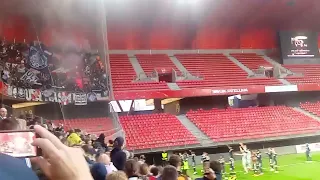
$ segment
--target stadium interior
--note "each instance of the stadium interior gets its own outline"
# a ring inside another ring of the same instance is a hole
[[[147,154],[147,161],[161,161],[159,151],[182,151],[193,148],[197,153],[204,150],[211,153],[221,153],[226,151],[225,145],[236,145],[242,142],[260,148],[272,145],[276,147],[319,142],[320,132],[320,89],[319,24],[314,23],[314,19],[320,16],[319,2],[315,0],[191,0],[187,1],[171,0],[141,0],[105,1],[105,10],[94,3],[90,5],[83,0],[62,5],[46,0],[34,7],[35,3],[26,3],[16,4],[18,0],[5,3],[3,10],[0,14],[0,30],[1,44],[0,48],[1,72],[1,103],[8,109],[8,113],[16,117],[24,117],[28,113],[40,118],[42,123],[50,122],[56,125],[63,124],[66,130],[78,128],[89,134],[97,135],[104,133],[109,140],[119,136],[125,137],[126,149],[137,154]],[[32,59],[33,48],[46,58]],[[46,12],[43,8],[48,4],[58,9]],[[26,68],[18,75],[17,67]],[[11,8],[16,10],[11,12],[5,10]],[[35,46],[30,42],[37,42]]]

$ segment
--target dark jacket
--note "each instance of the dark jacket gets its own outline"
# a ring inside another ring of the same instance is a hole
[[[119,170],[124,170],[124,168],[126,160],[126,154],[122,149],[118,148],[114,148],[111,152],[110,154],[111,160],[116,168]]]

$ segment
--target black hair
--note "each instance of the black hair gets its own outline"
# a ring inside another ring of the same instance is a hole
[[[150,173],[151,172],[153,176],[158,176],[159,172],[159,169],[157,167],[153,167],[150,169]]]
[[[19,126],[19,122],[14,118],[7,118],[0,121],[0,131],[11,130],[17,130]]]

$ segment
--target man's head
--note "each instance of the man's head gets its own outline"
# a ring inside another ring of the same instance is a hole
[[[181,159],[179,155],[172,155],[171,157],[170,155],[169,161],[169,165],[173,166],[179,170],[180,170],[181,164]]]
[[[6,108],[2,108],[1,107],[0,112],[1,117],[6,117],[7,115],[7,109]]]
[[[153,176],[158,176],[159,175],[159,171],[158,167],[153,167],[150,169],[150,173],[151,172]]]
[[[138,174],[139,168],[139,163],[137,161],[130,159],[131,160],[127,160],[125,164],[124,171],[128,177],[134,176]]]
[[[143,164],[141,164],[139,170],[139,174],[143,176],[150,174],[149,173],[149,166],[145,163]]]
[[[214,172],[219,173],[221,172],[222,168],[221,163],[217,161],[211,161],[210,163],[210,167]]]
[[[164,167],[162,175],[162,180],[177,180],[178,178],[178,174],[177,170],[174,166],[170,165],[168,165]]]
[[[98,163],[102,163],[106,165],[109,165],[111,161],[109,156],[104,153],[101,153],[96,156],[96,160]]]
[[[117,171],[113,172],[107,175],[106,180],[126,180],[128,179],[125,173],[121,171]]]
[[[74,132],[79,135],[81,134],[81,130],[79,129],[75,129]]]
[[[114,140],[114,144],[112,145],[116,148],[120,148],[121,150],[124,146],[124,138],[119,136],[120,137],[118,137]]]

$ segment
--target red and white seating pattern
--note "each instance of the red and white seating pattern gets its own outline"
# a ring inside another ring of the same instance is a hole
[[[198,142],[194,136],[188,131],[174,115],[166,114],[150,114],[146,115],[140,115],[120,116],[120,122],[126,134],[126,146],[129,150],[136,149],[158,148],[163,147],[179,146],[191,144],[197,144]]]
[[[310,102],[300,103],[300,107],[305,110],[318,116],[320,116],[320,103],[319,101],[317,102],[313,102],[315,103]]]
[[[203,76],[204,80],[194,81],[182,81],[177,83],[180,87],[185,88],[209,87],[226,87],[231,86],[235,87],[237,86],[260,85],[268,85],[281,84],[278,80],[274,79],[266,78],[247,78],[247,73],[235,64],[222,54],[175,54],[177,58],[190,73],[197,74]]]
[[[296,64],[298,65],[282,65],[286,68],[294,72],[295,73],[301,73],[304,75],[301,77],[289,77],[291,76],[286,77],[286,80],[293,84],[305,84],[320,83],[320,65],[312,64],[306,65],[300,64]]]
[[[289,107],[281,106],[276,106],[272,107],[260,107],[232,109],[221,109],[203,110],[191,111],[187,113],[187,117],[206,134],[215,141],[221,142],[222,141],[228,141],[248,139],[259,139],[269,137],[273,137],[308,133],[317,132],[320,128],[320,123],[317,121],[303,114],[296,111]]]
[[[67,131],[73,129],[80,129],[90,134],[94,134],[98,135],[102,133],[103,133],[107,136],[111,135],[115,133],[114,127],[111,119],[104,117],[100,117],[102,118],[95,118],[75,119],[57,120],[53,120],[52,123],[57,126],[60,123],[64,124],[64,129]]]
[[[136,74],[127,55],[119,54],[111,54],[110,57],[111,76],[112,80],[113,90],[116,91],[129,91],[127,90],[133,91],[138,90],[155,89],[159,90],[164,89],[168,89],[166,82],[140,82],[138,83],[133,81],[136,76]]]

